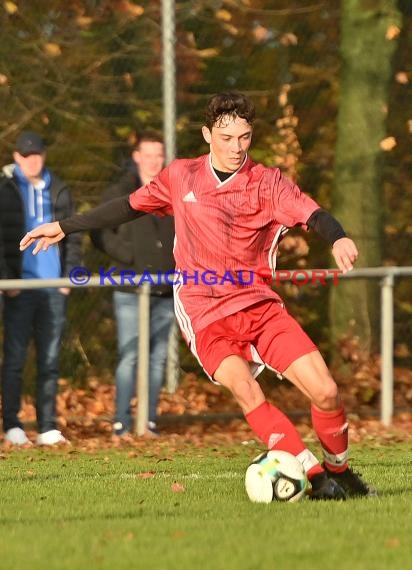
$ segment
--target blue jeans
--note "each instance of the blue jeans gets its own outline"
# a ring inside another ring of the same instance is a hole
[[[36,414],[39,432],[43,433],[56,428],[56,406],[57,384],[59,376],[58,363],[61,338],[65,321],[65,315],[67,296],[61,293],[56,289],[39,289],[37,290],[23,290],[15,297],[4,296],[3,320],[4,324],[3,359],[1,383],[2,387],[2,405],[3,427],[4,431],[17,427],[24,428],[18,416],[20,410],[24,368],[26,361],[29,342],[33,338],[36,351],[37,374],[36,389]]]
[[[122,431],[132,431],[131,399],[135,396],[136,380],[138,332],[139,320],[139,296],[135,293],[115,291],[113,295],[115,314],[117,324],[118,364],[116,370],[116,401],[115,422],[122,423]],[[172,297],[158,297],[152,296],[150,300],[150,346],[149,369],[149,421],[156,422],[159,395],[164,379],[169,335],[174,317],[174,306]]]

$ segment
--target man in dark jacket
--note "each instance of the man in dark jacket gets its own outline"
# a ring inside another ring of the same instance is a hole
[[[43,140],[37,133],[26,131],[18,137],[13,155],[14,163],[3,167],[0,179],[0,279],[46,279],[67,276],[72,268],[80,265],[80,238],[75,236],[70,236],[48,252],[42,252],[38,259],[32,255],[31,249],[21,253],[18,243],[26,231],[32,229],[45,222],[63,219],[75,211],[69,187],[45,167],[46,152]],[[31,444],[18,417],[20,409],[24,367],[27,356],[27,348],[32,337],[35,344],[37,360],[36,413],[39,433],[35,442],[39,445],[51,445],[68,442],[56,427],[56,404],[59,348],[65,320],[66,302],[70,289],[43,288],[39,289],[16,289],[4,291],[3,321],[4,331],[2,377],[2,412],[5,440],[15,445]]]
[[[92,234],[93,243],[111,257],[119,271],[131,270],[138,274],[145,272],[156,274],[159,270],[163,273],[174,269],[173,249],[174,227],[173,218],[160,218],[150,215],[141,220],[132,222],[113,229],[106,229]],[[138,299],[135,290],[123,287],[115,291],[113,296],[117,330],[118,352],[119,358],[116,370],[116,407],[114,429],[115,435],[126,437],[132,430],[131,401],[134,395],[136,382],[137,348],[138,336]],[[161,387],[164,379],[169,334],[174,320],[173,297],[172,286],[166,285],[151,286],[150,321],[149,403],[149,432],[156,433],[157,406]],[[108,188],[102,195],[102,202],[128,194],[133,190],[151,181],[161,170],[164,164],[164,145],[162,139],[154,133],[146,133],[141,136],[132,154],[132,162],[122,179],[116,184]]]

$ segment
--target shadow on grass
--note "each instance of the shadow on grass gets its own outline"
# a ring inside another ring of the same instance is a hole
[[[169,512],[165,510],[155,512],[151,510],[150,512],[142,507],[140,507],[133,511],[128,511],[120,513],[95,514],[91,513],[90,515],[74,515],[62,517],[47,517],[47,520],[40,517],[26,518],[0,517],[0,526],[15,525],[29,526],[35,524],[43,524],[48,523],[57,524],[75,522],[73,523],[96,521],[105,521],[128,520],[143,518],[148,518],[153,519],[154,517],[171,518],[176,518],[176,511],[171,511]],[[175,506],[179,506],[177,503]]]

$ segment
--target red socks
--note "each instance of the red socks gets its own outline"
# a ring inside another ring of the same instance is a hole
[[[307,449],[295,427],[285,414],[275,407],[266,401],[244,416],[253,431],[265,444],[270,449],[275,449],[289,452],[296,456],[302,463],[309,477],[324,471],[313,454]]]
[[[343,406],[337,410],[331,411],[323,411],[312,405],[311,410],[313,427],[321,443],[325,464],[329,471],[338,473],[343,471],[347,468],[348,454],[348,424]]]
[[[293,424],[278,408],[266,401],[244,416],[252,430],[265,444],[270,449],[276,449],[290,452],[302,462],[309,478],[323,470],[316,458],[306,447]],[[329,471],[338,473],[346,470],[348,458],[348,424],[343,406],[336,410],[330,411],[323,411],[312,405],[311,409],[313,426],[321,444],[325,465]]]

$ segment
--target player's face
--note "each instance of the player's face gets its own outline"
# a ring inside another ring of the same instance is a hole
[[[140,176],[144,184],[147,183],[159,174],[163,167],[165,158],[164,151],[164,146],[162,143],[153,141],[145,141],[140,144],[139,149],[134,151],[132,156],[138,167]]]
[[[211,130],[205,126],[201,129],[205,140],[210,146],[213,167],[224,172],[235,172],[242,164],[250,146],[252,135],[252,126],[244,119],[236,116],[235,118],[228,116],[226,120],[225,117],[218,125],[214,125]]]
[[[45,153],[41,154],[31,154],[27,156],[24,156],[17,152],[14,152],[13,156],[15,163],[19,165],[21,170],[26,178],[32,183],[37,183],[41,178],[42,172],[45,162]]]

